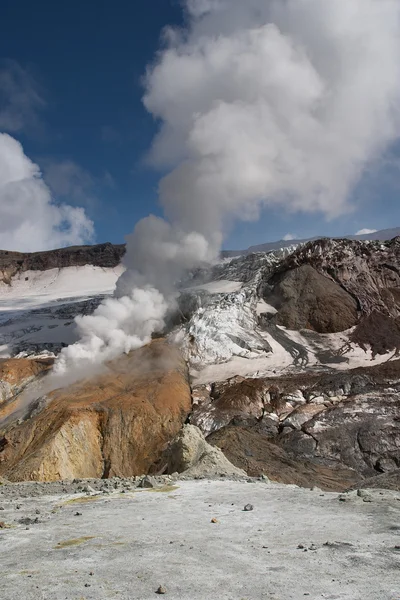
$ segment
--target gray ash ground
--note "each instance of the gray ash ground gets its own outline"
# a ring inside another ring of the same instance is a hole
[[[139,480],[96,480],[50,484],[6,484],[1,486],[0,534],[1,600],[100,600],[111,598],[123,600],[145,600],[154,598],[161,586],[170,599],[273,600],[298,600],[305,597],[315,600],[393,600],[400,597],[400,493],[380,490],[355,491],[342,495],[253,480],[231,481],[187,481],[156,478],[155,487],[135,487]],[[248,503],[254,507],[250,512],[242,510]],[[80,487],[79,493],[70,493]]]

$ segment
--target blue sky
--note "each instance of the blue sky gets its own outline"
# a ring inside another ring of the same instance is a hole
[[[157,184],[161,174],[145,165],[143,160],[157,130],[157,124],[142,106],[143,90],[141,80],[147,64],[152,61],[160,43],[160,32],[165,25],[182,23],[182,11],[177,1],[159,0],[70,1],[62,3],[46,0],[3,0],[0,24],[0,57],[3,70],[11,70],[22,82],[21,93],[26,95],[25,103],[21,105],[22,121],[10,134],[22,143],[25,154],[40,166],[56,201],[82,206],[94,222],[97,242],[121,243],[137,221],[150,213],[161,214],[157,199]],[[257,223],[238,223],[224,244],[225,248],[240,248],[281,238],[288,233],[303,237],[352,233],[364,228],[382,229],[400,225],[400,209],[398,198],[400,179],[396,161],[398,153],[393,151],[390,166],[370,172],[354,193],[355,212],[330,220],[320,214],[286,213],[282,208],[265,210]],[[0,106],[9,90],[2,91],[0,82]]]

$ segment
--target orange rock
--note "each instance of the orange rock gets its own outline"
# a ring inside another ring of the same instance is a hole
[[[25,480],[49,481],[53,480],[90,477],[130,476],[147,473],[153,463],[159,459],[165,446],[179,431],[191,409],[191,396],[186,365],[178,350],[162,340],[156,340],[149,345],[111,362],[106,373],[50,394],[50,401],[41,412],[6,432],[5,438],[0,443],[0,474],[12,481]]]
[[[0,359],[0,405],[10,399],[14,395],[19,392],[29,383],[41,374],[49,370],[54,361],[52,358],[46,359],[10,359]]]

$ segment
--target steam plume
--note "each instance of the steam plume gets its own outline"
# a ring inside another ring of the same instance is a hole
[[[160,123],[160,129],[149,154],[149,162],[171,172],[160,181],[159,194],[167,221],[150,217],[140,222],[129,238],[125,262],[127,270],[118,283],[115,299],[106,301],[92,316],[77,319],[82,341],[63,351],[56,368],[60,372],[84,360],[95,363],[149,341],[152,330],[161,327],[167,310],[175,298],[174,284],[184,270],[216,256],[224,236],[234,220],[255,220],[264,206],[273,206],[292,211],[318,211],[331,218],[351,210],[351,192],[371,162],[375,161],[399,136],[400,79],[398,69],[400,50],[400,0],[186,0],[184,7],[188,23],[184,29],[165,29],[163,47],[146,73],[144,106]]]

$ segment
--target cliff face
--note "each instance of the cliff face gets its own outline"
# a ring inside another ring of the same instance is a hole
[[[356,301],[362,316],[368,316],[374,311],[396,318],[400,316],[400,236],[384,243],[375,242],[367,243],[345,240],[333,240],[329,239],[312,242],[300,248],[283,260],[276,271],[268,281],[266,286],[273,286],[286,277],[295,269],[307,265],[326,278],[331,282],[339,286]]]
[[[52,393],[48,398],[46,406],[38,412],[32,411],[22,423],[12,426],[3,433],[0,440],[0,474],[12,481],[25,480],[52,480],[91,477],[132,476],[148,472],[152,464],[158,461],[165,446],[179,431],[191,409],[191,397],[186,366],[178,350],[159,339],[150,345],[110,363],[108,373]]]
[[[369,345],[374,355],[400,349],[400,236],[386,243],[373,242],[369,243],[345,240],[318,240],[301,247],[282,261],[273,274],[268,274],[260,286],[260,292],[278,311],[274,319],[276,323],[295,330],[308,329],[321,333],[339,332],[357,326],[349,339],[364,349]]]
[[[43,271],[55,268],[61,268],[73,266],[83,266],[89,264],[94,266],[114,268],[119,265],[125,252],[125,244],[115,245],[109,243],[99,244],[101,245],[87,246],[78,246],[65,248],[42,252],[30,253],[22,253],[0,250],[0,280],[8,283],[15,274],[29,270],[39,270]]]

